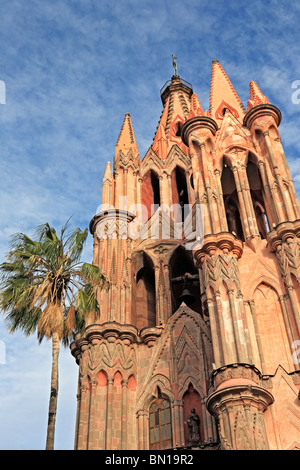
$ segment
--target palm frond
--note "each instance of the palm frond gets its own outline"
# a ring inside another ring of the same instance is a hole
[[[106,279],[99,267],[93,264],[87,263],[83,263],[80,274],[82,278],[86,281],[86,283],[90,284],[95,287],[102,288],[104,284],[106,281]]]
[[[75,307],[73,304],[69,307],[67,315],[65,319],[64,326],[64,335],[68,336],[69,337],[74,330],[76,324]]]
[[[47,304],[40,317],[38,323],[38,338],[40,343],[44,337],[50,338],[54,333],[58,333],[59,338],[61,338],[63,334],[64,324],[64,320],[63,309],[59,304],[51,302]]]
[[[7,257],[7,261],[0,265],[0,306],[11,331],[21,329],[28,335],[37,329],[39,342],[45,337],[51,337],[55,331],[62,340],[66,344],[74,331],[81,331],[85,324],[85,318],[90,312],[99,317],[100,311],[97,299],[99,291],[104,287],[106,280],[101,271],[97,266],[87,263],[80,263],[81,254],[88,235],[88,230],[76,228],[72,233],[67,233],[69,226],[69,219],[58,236],[55,230],[47,223],[42,224],[35,230],[35,240],[22,233],[15,234],[11,240],[11,249]]]

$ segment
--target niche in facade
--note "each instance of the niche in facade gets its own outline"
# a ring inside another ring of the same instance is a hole
[[[183,396],[183,405],[184,427],[185,443],[188,445],[195,444],[199,444],[204,441],[203,421],[202,417],[203,415],[200,395],[194,388],[190,383],[188,389]]]

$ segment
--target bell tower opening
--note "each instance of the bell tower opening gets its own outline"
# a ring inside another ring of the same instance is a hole
[[[188,212],[187,207],[189,203],[187,183],[185,173],[183,169],[178,166],[172,171],[172,184],[173,200],[173,204],[178,204],[180,208],[176,211],[175,220],[177,222],[183,222]],[[185,209],[186,206],[186,211]]]
[[[161,203],[160,194],[159,179],[156,173],[152,170],[151,171],[151,182],[153,194],[153,201],[154,205],[156,205],[160,206]]]
[[[263,187],[260,174],[256,165],[252,161],[248,161],[247,168],[247,176],[249,184],[252,201],[257,224],[258,230],[260,235],[262,239],[266,239],[269,228],[268,220],[266,212],[265,204],[264,200]]]
[[[161,203],[160,191],[159,178],[156,172],[151,169],[144,175],[142,185],[142,202],[143,206],[147,208],[148,218],[149,218]]]
[[[201,313],[201,304],[199,286],[199,279],[198,272],[193,262],[192,257],[189,252],[182,247],[178,247],[173,254],[170,261],[171,288],[172,296],[172,313],[175,313],[182,303],[183,302],[196,312]]]
[[[226,165],[224,165],[221,180],[223,194],[224,204],[228,228],[228,231],[234,234],[239,240],[245,241],[244,236],[241,220],[237,193],[234,179],[233,174],[230,168]]]

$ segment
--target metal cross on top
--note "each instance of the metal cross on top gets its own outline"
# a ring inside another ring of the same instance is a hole
[[[176,64],[177,57],[173,55],[172,54],[173,63],[174,71],[174,75],[177,76],[178,76],[177,66],[177,62]]]

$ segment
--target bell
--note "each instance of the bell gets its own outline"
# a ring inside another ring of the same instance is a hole
[[[194,303],[195,299],[194,297],[186,286],[183,289],[182,293],[179,299],[180,300],[180,304],[183,302],[188,306],[192,305]]]

